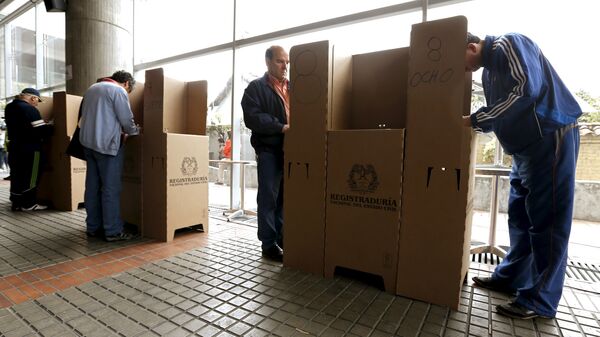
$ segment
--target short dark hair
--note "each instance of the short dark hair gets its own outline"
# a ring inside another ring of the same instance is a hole
[[[271,60],[272,60],[273,56],[273,52],[274,46],[272,46],[268,48],[267,49],[265,53],[265,58]]]
[[[481,40],[478,36],[474,35],[469,32],[467,34],[467,44],[470,43],[479,43]]]
[[[119,83],[123,83],[129,82],[130,91],[131,89],[132,91],[134,87],[136,83],[136,82],[132,75],[130,73],[123,70],[119,70],[119,71],[114,72],[110,78]]]

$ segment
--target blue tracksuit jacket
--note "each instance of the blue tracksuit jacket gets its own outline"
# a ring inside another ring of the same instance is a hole
[[[512,154],[517,153],[546,135],[566,125],[573,124],[582,113],[580,107],[539,48],[533,41],[522,35],[512,33],[497,37],[486,35],[484,48],[482,52],[484,69],[482,79],[487,105],[471,115],[472,124],[477,131],[489,132],[494,131],[505,151]]]

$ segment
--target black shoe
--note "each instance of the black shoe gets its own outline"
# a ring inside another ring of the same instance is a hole
[[[515,295],[515,290],[509,288],[501,285],[499,284],[490,277],[477,277],[477,276],[472,278],[473,281],[476,286],[498,292],[506,294],[513,296]]]
[[[13,205],[11,205],[11,211],[15,212],[23,210],[21,208],[21,207]]]
[[[103,239],[108,242],[123,241],[134,239],[135,236],[129,233],[120,232],[119,234],[111,236],[107,236]]]
[[[275,244],[271,247],[267,249],[263,249],[262,251],[262,255],[264,258],[272,260],[278,262],[282,262],[283,260],[283,251],[280,247]]]
[[[104,238],[104,231],[101,229],[93,232],[86,231],[86,236],[90,238]]]
[[[498,314],[513,318],[520,319],[532,319],[537,317],[542,318],[546,318],[548,319],[552,317],[547,317],[539,314],[515,302],[508,302],[510,303],[499,305],[496,307]]]

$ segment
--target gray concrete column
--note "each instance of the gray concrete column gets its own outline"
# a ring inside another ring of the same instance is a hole
[[[122,69],[133,73],[133,0],[69,0],[66,13],[66,60],[67,70],[66,89],[68,94],[83,95],[86,89],[100,77],[110,76],[114,71]]]

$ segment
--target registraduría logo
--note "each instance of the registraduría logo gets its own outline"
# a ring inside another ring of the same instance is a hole
[[[196,175],[196,174],[198,170],[198,164],[195,157],[184,157],[181,164],[181,173],[186,176]]]
[[[346,181],[348,185],[349,191],[332,191],[329,195],[329,202],[334,205],[348,207],[398,212],[399,199],[389,196],[379,194],[386,193],[385,189],[378,191],[380,181],[374,165],[370,164],[358,164],[354,163],[351,168]]]
[[[202,184],[208,184],[208,176],[198,176],[199,166],[197,161],[195,157],[183,157],[181,164],[180,169],[182,176],[171,178],[168,179],[170,187],[180,186]]]
[[[349,172],[347,182],[349,187],[351,191],[358,192],[367,193],[371,193],[375,192],[379,184],[377,173],[373,165],[369,164],[354,164]]]

